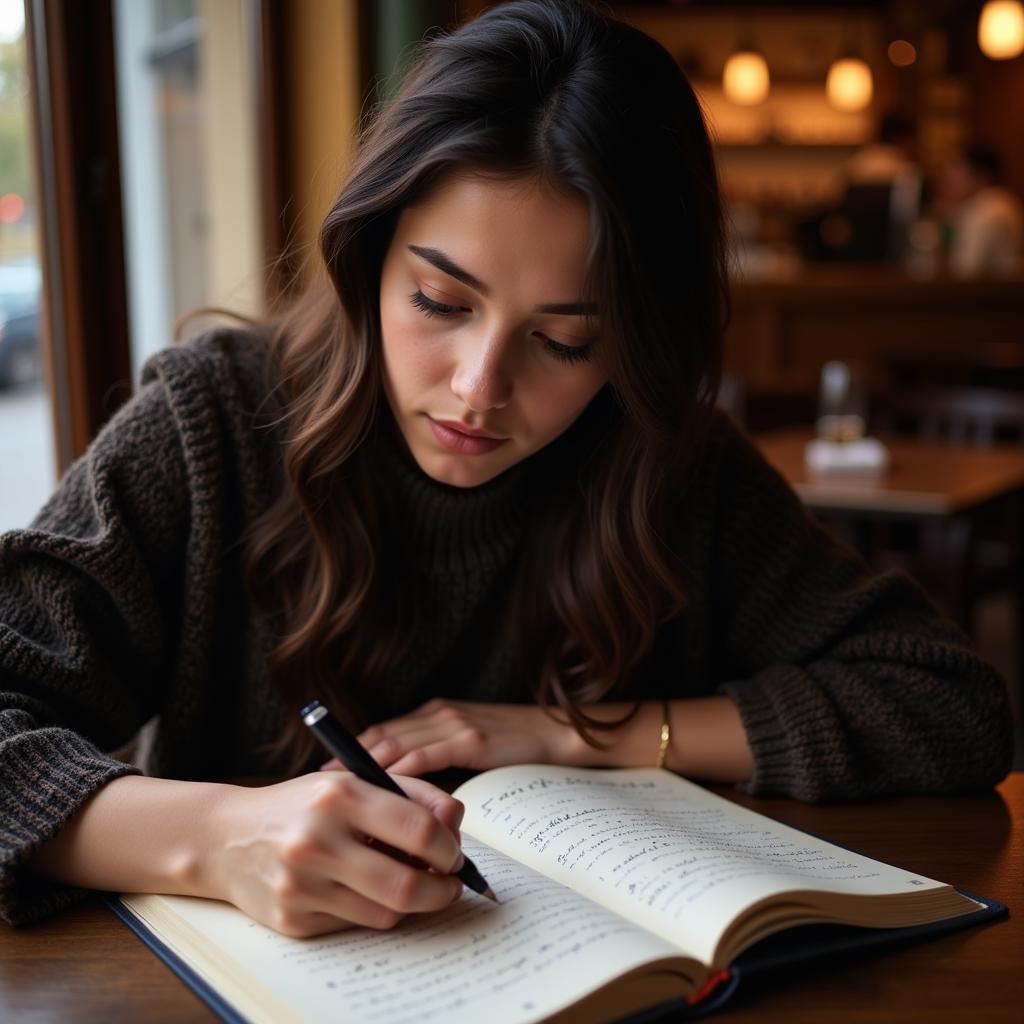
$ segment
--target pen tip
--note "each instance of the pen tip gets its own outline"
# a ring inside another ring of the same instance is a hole
[[[500,903],[496,896],[490,887],[489,887],[481,894],[496,903]]]

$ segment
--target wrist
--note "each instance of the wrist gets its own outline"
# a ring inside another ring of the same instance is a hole
[[[587,763],[585,759],[586,751],[590,749],[580,736],[576,729],[568,718],[562,711],[556,710],[552,713],[545,709],[541,709],[546,737],[545,743],[547,763],[578,767],[583,766]]]
[[[601,753],[586,742],[571,722],[567,722],[561,729],[559,741],[560,755],[556,763],[576,767],[596,766],[598,762],[594,760],[594,756]]]
[[[209,869],[220,838],[211,825],[213,811],[224,790],[235,788],[206,783],[127,775],[111,780],[95,791],[65,824],[32,858],[31,869],[50,879],[79,887],[104,891],[157,892],[216,897],[217,893]]]
[[[670,732],[663,767],[685,776],[719,782],[742,782],[750,779],[753,772],[753,757],[737,707],[729,697],[716,695],[669,702]],[[571,728],[564,740],[568,759],[560,763],[584,767],[655,767],[660,752],[664,714],[664,701],[644,701],[632,718],[610,731],[594,731],[595,738],[602,744],[602,750],[591,747]],[[609,721],[621,720],[634,706],[626,703],[591,704],[583,709],[589,717]]]
[[[610,730],[592,729],[591,734],[600,746],[592,746],[570,725],[566,727],[566,734],[562,740],[565,760],[558,762],[581,767],[653,767],[658,759],[663,717],[663,701],[645,701],[629,720]],[[586,706],[583,710],[589,717],[604,721],[617,721],[632,710],[632,705],[625,703],[610,703]]]
[[[180,843],[168,852],[166,871],[176,893],[214,899],[227,900],[227,881],[221,869],[221,855],[229,841],[231,812],[246,791],[244,787],[207,782],[198,792],[193,808],[195,814],[192,827],[184,831]]]

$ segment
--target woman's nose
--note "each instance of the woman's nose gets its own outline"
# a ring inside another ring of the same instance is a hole
[[[512,339],[508,337],[493,337],[482,340],[469,341],[461,351],[451,379],[451,389],[472,411],[483,412],[493,408],[501,408],[508,404],[514,388],[514,377]]]

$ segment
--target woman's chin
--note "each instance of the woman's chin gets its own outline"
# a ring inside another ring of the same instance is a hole
[[[468,489],[483,485],[499,476],[512,465],[507,458],[491,459],[485,456],[477,456],[453,455],[445,453],[427,456],[413,452],[414,459],[421,470],[436,482],[458,488]]]

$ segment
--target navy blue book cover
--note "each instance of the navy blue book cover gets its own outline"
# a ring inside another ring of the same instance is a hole
[[[742,953],[728,970],[714,976],[699,999],[688,1002],[682,1000],[660,1005],[630,1016],[627,1024],[649,1024],[677,1019],[692,1019],[709,1014],[723,1006],[740,990],[754,989],[759,981],[768,977],[777,978],[781,972],[823,961],[838,961],[916,942],[1006,916],[1008,908],[1001,903],[960,890],[962,894],[984,905],[976,912],[925,925],[886,929],[876,929],[838,925],[807,925],[786,930],[763,940]],[[235,1009],[123,905],[116,894],[108,894],[106,901],[115,914],[220,1017],[231,1024],[251,1024]]]
[[[709,1014],[722,1007],[740,991],[755,991],[758,984],[770,978],[777,980],[781,974],[825,962],[838,963],[927,940],[948,933],[1007,916],[1009,911],[1004,904],[963,890],[956,891],[984,905],[976,912],[925,925],[880,929],[828,924],[800,926],[772,935],[744,951],[703,998],[691,1004],[666,1005],[629,1017],[629,1024],[645,1024],[676,1019],[692,1019]]]

